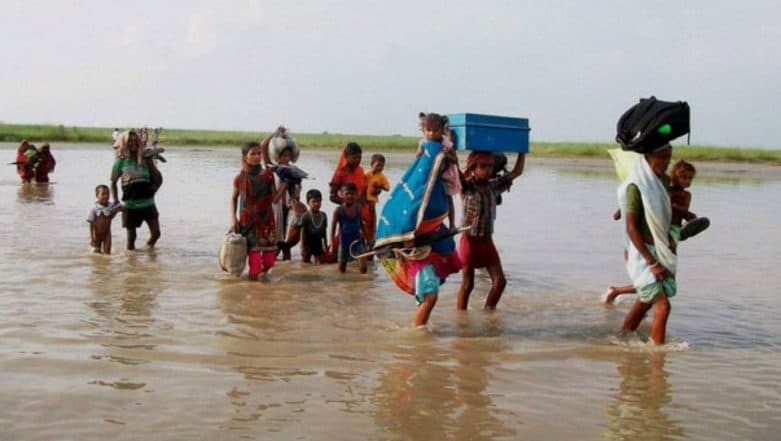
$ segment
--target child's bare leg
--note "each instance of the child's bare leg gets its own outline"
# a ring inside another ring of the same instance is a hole
[[[486,268],[492,280],[492,286],[487,296],[484,309],[492,310],[495,309],[501,297],[506,286],[506,281],[501,264],[494,266],[489,266]]]
[[[437,301],[438,295],[435,293],[431,293],[424,296],[424,300],[418,307],[413,322],[414,326],[420,326],[426,324],[433,309]]]
[[[458,292],[457,301],[457,310],[467,310],[469,298],[474,285],[474,268],[465,264],[462,271],[462,281]]]
[[[637,300],[625,318],[622,328],[622,332],[625,333],[631,332],[636,330],[639,325],[642,321],[645,315],[652,305],[647,303],[644,303],[638,300]]]
[[[664,344],[666,340],[666,324],[671,311],[671,305],[665,293],[663,291],[657,298],[654,303],[654,315],[651,328],[651,338],[655,344],[660,345]]]
[[[155,218],[147,221],[149,227],[150,233],[150,237],[146,244],[150,248],[154,247],[155,243],[157,242],[161,235],[159,223],[159,219]]]
[[[111,254],[112,243],[112,239],[110,230],[106,232],[105,237],[103,241],[103,252],[106,254]]]
[[[636,291],[633,285],[628,285],[617,287],[610,285],[607,290],[605,297],[605,304],[612,304],[619,295],[626,294],[635,293]]]

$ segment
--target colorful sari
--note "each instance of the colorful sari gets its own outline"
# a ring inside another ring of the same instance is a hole
[[[275,221],[272,205],[274,190],[274,175],[270,169],[263,169],[260,165],[252,166],[243,161],[241,173],[234,178],[234,186],[239,190],[239,216],[240,232],[247,237],[248,250],[257,250],[261,251],[276,250],[277,244],[277,239]]]
[[[423,153],[415,159],[392,190],[379,218],[375,248],[401,243],[414,239],[422,234],[448,230],[443,223],[448,216],[449,198],[443,176],[445,157],[441,143],[431,141],[423,142]],[[402,290],[410,294],[416,294],[415,277],[420,270],[431,264],[441,284],[449,274],[459,271],[461,264],[455,249],[455,240],[450,236],[431,243],[431,252],[421,253],[422,257],[411,259],[394,257],[380,257],[380,263],[394,283]]]

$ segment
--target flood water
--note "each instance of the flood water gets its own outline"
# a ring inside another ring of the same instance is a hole
[[[454,311],[458,274],[446,281],[427,330],[411,328],[415,300],[397,290],[379,268],[361,276],[353,266],[341,276],[334,265],[316,267],[294,262],[278,263],[267,279],[254,283],[219,271],[216,255],[228,223],[231,181],[241,162],[238,148],[177,148],[167,152],[168,163],[160,165],[165,181],[157,197],[163,236],[154,251],[124,252],[125,234],[118,217],[113,224],[114,255],[90,255],[86,214],[94,202],[94,185],[107,182],[113,154],[109,146],[53,145],[58,164],[49,186],[21,186],[11,165],[0,176],[0,312],[0,440],[192,439],[417,440],[683,439],[740,440],[777,439],[781,423],[781,295],[778,219],[781,214],[781,179],[744,173],[711,175],[701,170],[694,182],[692,212],[710,217],[712,228],[681,245],[677,296],[673,299],[666,346],[657,349],[641,343],[648,335],[648,319],[640,329],[640,340],[616,338],[631,301],[604,308],[598,300],[606,285],[627,283],[621,254],[620,223],[612,221],[617,181],[610,169],[528,158],[525,172],[499,207],[495,237],[509,282],[498,310],[488,313],[481,309],[490,280],[480,273],[468,313]],[[304,152],[299,165],[319,178],[304,185],[326,192],[336,152]],[[393,182],[411,155],[390,156],[386,173]],[[0,154],[13,159],[15,145],[1,144]],[[139,229],[138,246],[142,246],[149,234],[145,226]],[[330,219],[333,204],[325,204]]]

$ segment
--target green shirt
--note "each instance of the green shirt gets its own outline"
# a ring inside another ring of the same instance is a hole
[[[129,209],[139,209],[148,207],[154,205],[154,197],[155,189],[150,180],[150,172],[147,164],[143,163],[139,165],[135,159],[125,158],[120,158],[115,160],[112,169],[112,183],[115,178],[119,177],[121,182],[122,194],[122,203]]]

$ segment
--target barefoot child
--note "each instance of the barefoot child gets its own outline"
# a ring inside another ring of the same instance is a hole
[[[335,209],[333,216],[333,221],[331,229],[331,239],[332,247],[337,248],[338,262],[338,270],[342,273],[346,272],[346,266],[348,262],[354,260],[352,254],[358,254],[363,252],[363,242],[365,239],[363,231],[363,222],[361,218],[361,204],[356,201],[356,185],[350,182],[346,182],[342,184],[339,197],[344,202]],[[366,258],[361,256],[358,260],[360,273],[366,273],[367,269]],[[339,231],[339,237],[337,243],[336,229],[338,225]]]
[[[242,148],[242,167],[240,173],[233,179],[233,191],[231,199],[231,221],[232,229],[247,238],[247,251],[249,267],[249,280],[256,280],[260,274],[265,274],[274,266],[277,249],[277,241],[275,219],[272,205],[275,199],[279,199],[286,190],[284,182],[278,189],[275,184],[273,171],[261,165],[262,151],[260,142],[248,142]]]
[[[493,241],[494,224],[498,194],[509,190],[513,180],[522,174],[525,162],[525,154],[519,153],[514,167],[510,172],[491,179],[494,166],[494,155],[489,152],[472,151],[468,158],[462,186],[462,202],[463,207],[462,226],[470,226],[469,230],[462,234],[459,246],[459,255],[462,261],[462,282],[458,293],[457,310],[467,310],[469,297],[473,288],[475,269],[485,267],[491,279],[492,284],[485,302],[484,309],[495,309],[506,286],[506,281],[499,256]]]
[[[690,163],[680,159],[672,168],[670,174],[670,186],[668,193],[670,197],[672,209],[671,234],[676,242],[683,241],[699,233],[708,228],[710,221],[705,217],[698,217],[693,213],[689,211],[691,200],[691,193],[686,189],[690,187],[696,173],[696,168]]]
[[[111,223],[116,214],[122,210],[122,205],[118,203],[110,204],[110,188],[106,185],[99,185],[95,187],[95,193],[96,199],[94,207],[89,212],[87,218],[90,233],[92,252],[102,254],[111,254],[112,239],[111,230]]]
[[[322,201],[322,195],[319,190],[313,189],[306,192],[306,198],[309,209],[302,217],[301,222],[301,253],[303,262],[310,263],[313,256],[316,266],[325,262],[325,253],[328,248],[327,235],[327,227],[328,223],[326,214],[320,210]]]

